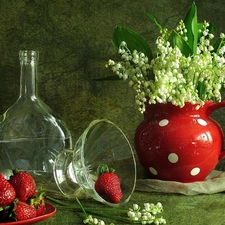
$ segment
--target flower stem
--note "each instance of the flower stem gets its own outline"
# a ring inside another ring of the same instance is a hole
[[[111,208],[107,208],[103,207],[95,208],[84,207],[81,203],[77,197],[76,201],[79,207],[69,204],[71,203],[66,203],[54,198],[50,197],[51,196],[46,196],[46,199],[48,199],[55,203],[58,203],[57,208],[64,209],[68,209],[83,213],[84,217],[84,224],[94,224],[96,223],[92,223],[93,216],[96,216],[100,218],[113,219],[113,220],[128,224],[148,224],[156,222],[157,218],[154,218],[154,220],[146,218],[147,219],[143,218],[136,217],[137,210],[140,215],[148,210],[151,214],[154,210],[155,213],[153,214],[160,213],[162,210],[161,202],[160,205],[154,205],[152,206],[148,203],[145,204],[145,208],[146,207],[144,211],[140,211],[140,207],[139,206],[134,209],[124,210],[126,209]],[[165,224],[166,222],[163,218],[164,222],[158,222],[158,224]],[[134,203],[133,207],[136,205]],[[150,206],[154,208],[151,209]],[[130,216],[130,215],[134,215],[135,216]],[[149,207],[146,206],[148,205]]]
[[[69,204],[61,201],[57,199],[53,198],[49,196],[45,197],[53,202],[58,204],[57,208],[64,209],[71,209],[79,211],[81,208],[74,205]],[[125,209],[108,208],[97,208],[85,207],[86,212],[89,211],[93,210],[96,211],[102,211],[106,212],[104,211],[110,212],[110,211],[114,213],[117,212],[123,213],[127,213],[127,210]],[[78,199],[77,200],[80,202]]]
[[[76,200],[81,209],[85,216],[85,218],[88,216],[84,208],[76,196]]]
[[[66,206],[71,207],[71,205],[69,204],[59,200],[51,197],[47,195],[46,198],[47,199],[52,201],[53,202],[58,204],[62,206]]]

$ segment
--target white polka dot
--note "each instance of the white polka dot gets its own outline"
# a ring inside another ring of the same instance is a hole
[[[169,121],[166,119],[164,119],[159,122],[159,126],[163,127],[164,126],[168,125]]]
[[[154,175],[157,175],[159,173],[155,170],[157,169],[152,168],[154,167],[149,167],[150,172]]]
[[[199,174],[200,170],[200,168],[196,167],[192,169],[190,173],[191,173],[192,176],[195,176]]]
[[[178,155],[174,153],[170,153],[172,154],[169,154],[168,158],[169,162],[174,163],[176,163],[179,159]]]
[[[207,125],[207,122],[206,121],[202,119],[199,119],[197,120],[200,125],[205,126]]]

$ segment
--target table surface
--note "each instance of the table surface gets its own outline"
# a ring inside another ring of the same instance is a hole
[[[188,196],[176,194],[155,193],[139,192],[135,191],[131,197],[129,202],[121,207],[125,209],[131,208],[134,203],[138,203],[142,207],[145,202],[157,204],[157,202],[161,202],[163,206],[164,210],[160,215],[166,219],[168,225],[225,225],[225,198],[224,193],[220,193],[208,195],[202,195]],[[52,217],[37,224],[44,225],[55,225],[61,224],[65,225],[78,224],[83,224],[82,221],[83,220],[82,213],[75,211],[66,209],[57,208],[57,203],[53,203],[57,209],[57,213]],[[101,207],[103,208],[108,207],[91,199],[85,200],[80,200],[84,207]],[[112,222],[115,224],[129,224],[127,223],[119,222],[111,220],[106,220],[107,224],[111,224],[108,222]],[[76,200],[62,200],[65,202],[70,202],[73,206],[77,205]]]

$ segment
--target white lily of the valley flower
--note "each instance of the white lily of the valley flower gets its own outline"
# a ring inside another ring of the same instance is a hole
[[[120,62],[109,61],[106,66],[111,66],[114,73],[116,73],[120,78],[128,81],[129,86],[133,88],[136,94],[135,97],[135,101],[139,106],[139,110],[142,114],[145,110],[145,104],[148,100],[148,104],[163,103],[170,102],[177,106],[183,107],[186,101],[194,104],[198,103],[201,107],[206,100],[210,100],[221,101],[221,88],[225,86],[225,44],[223,44],[215,53],[211,42],[214,37],[214,35],[210,33],[208,21],[204,21],[203,26],[199,31],[202,34],[198,44],[196,53],[188,56],[184,56],[178,46],[172,47],[166,38],[167,38],[170,31],[166,29],[160,30],[161,34],[156,40],[157,54],[150,62],[143,52],[139,52],[135,49],[132,53],[128,48],[126,42],[122,41],[118,51],[121,55],[122,61]],[[176,30],[177,33],[187,42],[187,38],[186,36],[187,30],[183,21],[181,20]],[[204,92],[200,94],[198,89],[199,85],[203,86]],[[220,38],[225,42],[225,34],[221,32]]]

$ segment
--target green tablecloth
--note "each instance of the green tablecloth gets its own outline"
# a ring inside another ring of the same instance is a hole
[[[167,221],[167,225],[225,225],[225,194],[221,193],[209,195],[205,195],[187,196],[175,194],[154,193],[138,192],[134,192],[129,202],[122,207],[126,209],[132,207],[133,203],[138,203],[141,207],[145,202],[154,203],[161,202],[164,208],[164,212],[161,214]],[[63,225],[82,224],[82,214],[71,210],[58,209],[56,214],[52,217],[46,220],[39,223],[41,225],[57,225],[61,224]],[[106,206],[91,199],[89,200],[81,200],[84,207],[106,207]],[[124,224],[126,223],[117,222],[110,220],[116,224]],[[57,203],[53,205],[57,207]],[[109,222],[107,219],[105,222]],[[76,204],[75,201],[74,199],[74,204]]]

